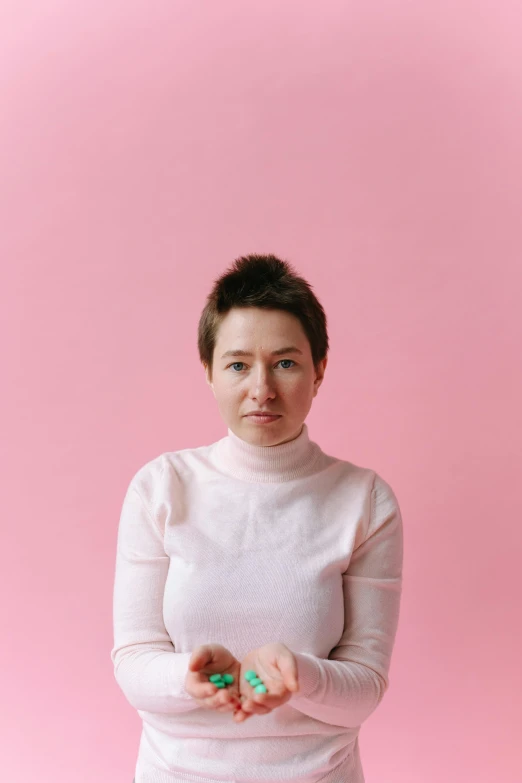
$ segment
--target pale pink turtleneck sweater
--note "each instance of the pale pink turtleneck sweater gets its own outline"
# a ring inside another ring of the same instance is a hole
[[[403,536],[400,509],[392,488],[374,471],[325,454],[310,438],[306,423],[297,439],[273,447],[250,445],[228,430],[227,436],[211,445],[164,453],[140,468],[130,482],[123,504],[118,532],[114,595],[114,646],[111,653],[117,683],[142,720],[143,726],[136,766],[136,783],[320,783],[364,783],[358,740],[360,726],[378,706],[389,684],[388,673],[398,623],[402,580]],[[225,645],[240,661],[251,650],[271,642],[284,642],[297,656],[300,691],[268,715],[256,715],[237,725],[230,714],[203,709],[183,688],[190,657],[195,647],[209,642]]]

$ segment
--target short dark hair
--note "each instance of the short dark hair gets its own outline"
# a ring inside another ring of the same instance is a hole
[[[230,267],[215,281],[199,320],[198,331],[198,349],[201,363],[207,365],[212,377],[213,355],[219,326],[226,314],[233,308],[253,307],[284,310],[296,316],[300,321],[310,344],[313,362],[315,367],[326,357],[329,349],[326,314],[321,304],[313,292],[312,287],[304,278],[297,274],[291,264],[271,254],[266,255],[250,254],[236,259]]]

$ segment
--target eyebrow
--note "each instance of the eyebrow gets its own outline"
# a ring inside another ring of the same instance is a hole
[[[271,356],[276,356],[291,353],[295,353],[303,355],[303,352],[295,346],[286,346],[286,347],[276,350],[271,353]],[[233,349],[225,352],[221,357],[222,359],[230,356],[231,357],[246,356],[250,357],[255,355],[251,352],[244,351],[240,349]]]

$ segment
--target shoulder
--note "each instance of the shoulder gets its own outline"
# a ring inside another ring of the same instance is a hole
[[[379,504],[383,502],[398,502],[391,484],[381,475],[375,470],[369,467],[357,464],[348,460],[332,456],[323,452],[325,467],[330,468],[341,482],[349,482],[354,484],[363,489],[366,494],[371,497],[372,502],[376,502]]]
[[[378,473],[373,470],[372,499],[372,504],[375,510],[384,510],[384,511],[398,508],[399,505],[397,497],[394,490],[389,482]]]
[[[356,548],[367,543],[371,540],[375,548],[379,548],[384,543],[388,546],[393,546],[397,553],[397,557],[401,556],[403,536],[403,524],[401,511],[397,496],[390,482],[374,469],[356,464],[346,460],[338,460],[336,467],[337,480],[342,488],[343,499],[348,499],[353,502],[358,510],[358,527],[356,541]]]
[[[135,471],[130,480],[127,492],[136,491],[148,506],[154,506],[164,498],[179,495],[187,476],[197,472],[198,466],[206,462],[209,446],[201,446],[171,451],[166,451],[149,460]]]
[[[368,529],[368,537],[372,536],[379,530],[384,534],[395,535],[402,539],[402,515],[400,505],[394,490],[389,482],[382,477],[381,475],[374,471],[374,475],[370,501],[370,509]]]
[[[325,455],[325,466],[331,478],[329,482],[329,491],[336,489],[342,494],[346,493],[349,498],[354,500],[361,507],[362,515],[366,521],[366,538],[370,535],[393,517],[400,527],[401,521],[401,512],[397,496],[390,482],[382,475],[374,469],[341,458]]]
[[[325,472],[325,476],[329,477],[329,481],[331,488],[335,487],[341,491],[345,490],[356,493],[358,497],[369,497],[373,490],[376,477],[376,472],[370,468],[336,456],[327,453],[321,450],[322,458],[320,464],[320,468]]]

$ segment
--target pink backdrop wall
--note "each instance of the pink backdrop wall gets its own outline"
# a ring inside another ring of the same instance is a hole
[[[209,443],[226,433],[196,355],[196,324],[212,281],[239,254],[271,251],[291,261],[312,283],[328,314],[332,347],[326,378],[308,419],[311,436],[328,452],[378,470],[393,486],[401,503],[405,527],[404,593],[389,692],[361,731],[361,752],[368,783],[521,783],[520,622],[521,323],[522,67],[520,4],[513,2],[367,2],[168,2],[21,2],[2,2],[0,83],[2,396],[2,642],[1,779],[13,783],[131,783],[141,723],[114,681],[111,661],[113,575],[117,526],[124,492],[135,470],[160,452]]]

